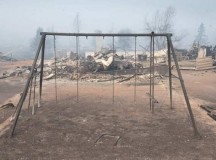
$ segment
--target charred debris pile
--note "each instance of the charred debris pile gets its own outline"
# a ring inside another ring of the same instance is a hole
[[[118,82],[129,81],[127,80],[133,79],[136,74],[138,80],[149,79],[149,54],[144,53],[140,54],[133,54],[125,56],[126,55],[118,55],[115,50],[107,49],[103,49],[98,52],[94,52],[93,54],[89,55],[85,58],[77,55],[76,53],[70,52],[66,57],[60,58],[53,58],[46,60],[45,59],[43,73],[44,71],[44,80],[47,80],[55,78],[66,78],[72,80],[83,80],[91,82],[100,82],[109,81],[114,79],[118,79]],[[167,73],[166,56],[166,51],[164,50],[155,54],[155,74],[158,78]],[[5,71],[0,77],[0,79],[16,76],[21,77],[27,77],[31,70],[31,66],[17,66],[17,68],[12,70]],[[36,71],[39,76],[40,68],[40,61],[37,66]]]

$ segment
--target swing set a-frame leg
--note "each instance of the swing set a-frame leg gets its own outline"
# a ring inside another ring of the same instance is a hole
[[[186,102],[189,113],[191,119],[192,125],[194,131],[194,135],[200,137],[200,135],[196,126],[196,125],[192,109],[190,103],[187,93],[186,88],[184,83],[183,78],[180,71],[176,55],[174,49],[171,39],[171,37],[169,36],[167,36],[168,43],[168,47],[172,48],[171,49],[171,50],[175,64],[178,75],[180,82],[182,90],[184,95],[185,101]]]
[[[13,137],[14,133],[19,117],[22,107],[28,92],[30,85],[30,83],[34,74],[34,70],[36,66],[37,61],[40,53],[40,51],[42,47],[45,43],[45,39],[46,35],[44,33],[41,37],[41,38],[36,54],[34,61],[32,65],[31,71],[28,79],[24,89],[23,92],[23,93],[17,105],[16,113],[15,114],[15,118],[11,129],[10,136],[11,137]]]

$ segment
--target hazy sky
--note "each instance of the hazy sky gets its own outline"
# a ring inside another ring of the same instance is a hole
[[[34,35],[36,30],[39,26],[44,28],[44,30],[53,30],[59,32],[73,32],[73,25],[76,14],[79,13],[81,24],[81,32],[93,32],[98,29],[104,32],[108,32],[112,31],[117,32],[124,28],[128,28],[135,32],[144,32],[144,25],[145,19],[147,19],[154,15],[157,10],[164,10],[169,6],[176,8],[176,15],[174,21],[174,28],[177,33],[183,33],[188,34],[182,43],[188,47],[195,37],[199,24],[203,22],[206,28],[206,33],[210,42],[214,45],[216,44],[216,8],[215,10],[216,0],[0,0],[0,49],[6,45],[10,46],[12,45],[22,45],[26,46]]]

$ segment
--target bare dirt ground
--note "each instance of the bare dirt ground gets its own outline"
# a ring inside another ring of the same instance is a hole
[[[5,103],[3,102],[14,95],[14,94],[22,92],[24,85],[26,81],[26,78],[20,77],[10,77],[6,79],[0,79],[0,104]],[[20,67],[24,65],[29,66],[33,65],[32,64],[32,60],[27,60],[25,61],[4,62],[0,62],[0,75],[1,77],[3,73],[8,70],[14,70],[18,67]]]
[[[6,134],[0,140],[0,159],[99,159],[143,159],[149,160],[158,159],[178,159],[207,159],[211,160],[216,159],[216,122],[206,115],[198,106],[201,101],[196,96],[197,91],[192,92],[197,83],[189,86],[189,79],[193,78],[192,74],[183,73],[189,94],[193,95],[190,99],[201,138],[194,137],[189,115],[178,85],[174,79],[174,108],[172,111],[169,106],[169,99],[167,87],[167,79],[163,79],[159,84],[155,86],[156,94],[156,99],[160,102],[155,105],[154,114],[149,109],[149,98],[146,94],[149,90],[149,85],[143,85],[137,86],[136,97],[136,103],[134,103],[134,87],[131,83],[115,84],[114,105],[112,97],[113,90],[112,83],[108,82],[104,83],[93,83],[81,82],[79,85],[79,102],[77,102],[77,87],[75,82],[58,79],[58,103],[55,102],[54,81],[52,80],[45,82],[42,107],[38,108],[35,115],[31,115],[23,108],[13,139],[9,139]],[[209,101],[201,100],[206,103]],[[27,102],[24,106],[26,109]],[[205,95],[205,92],[201,92]]]
[[[215,87],[216,81],[216,69],[211,69],[213,70],[194,71],[196,70],[181,70],[185,83],[187,89],[190,96],[191,97],[202,100],[206,101],[207,103],[211,103],[215,104],[216,102],[216,97],[215,99],[216,91]],[[180,60],[179,65],[184,66],[195,66],[196,61],[181,61]],[[176,90],[179,87],[178,82],[178,80],[174,79],[174,84]],[[173,73],[176,75],[177,75],[176,71],[174,69]]]
[[[184,70],[182,72],[187,89],[190,96],[203,100],[204,100],[210,103],[215,103],[216,105],[216,97],[215,99],[216,91],[216,87],[215,89],[216,83],[216,70],[197,71],[188,71]]]
[[[23,89],[25,82],[24,80],[20,79],[9,78],[9,79],[0,80],[0,104],[4,103],[4,101],[11,97],[16,93],[21,93]]]

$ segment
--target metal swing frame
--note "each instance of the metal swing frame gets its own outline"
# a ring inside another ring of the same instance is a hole
[[[167,40],[168,56],[169,82],[169,88],[170,106],[171,110],[173,108],[172,85],[172,75],[171,56],[172,54],[180,82],[184,97],[190,117],[194,133],[195,136],[199,135],[196,125],[193,113],[187,93],[183,78],[179,68],[178,62],[172,42],[171,38],[172,34],[170,33],[161,33],[157,34],[153,32],[145,34],[141,33],[133,34],[126,34],[116,33],[112,34],[108,33],[67,33],[45,32],[41,32],[41,39],[34,59],[29,77],[24,88],[23,93],[17,105],[17,108],[15,113],[14,120],[9,137],[13,137],[15,131],[22,107],[28,93],[28,91],[31,86],[32,81],[34,74],[34,70],[36,66],[37,61],[41,52],[40,78],[39,81],[39,106],[41,106],[42,96],[43,76],[44,60],[45,48],[46,36],[54,36],[54,42],[55,64],[55,68],[56,66],[56,53],[55,36],[67,36],[76,37],[76,41],[77,63],[77,103],[79,100],[79,80],[78,76],[79,70],[79,64],[78,60],[79,56],[78,43],[78,38],[81,37],[87,37],[85,38],[98,36],[105,37],[112,37],[113,45],[113,52],[115,48],[114,43],[114,37],[135,37],[135,76],[134,97],[134,101],[136,104],[136,76],[137,72],[136,63],[136,49],[137,37],[151,37],[150,44],[150,109],[153,114],[154,110],[154,64],[154,50],[155,52],[154,43],[154,37],[166,37]],[[115,93],[114,84],[114,70],[113,73],[113,104],[114,102],[114,97]],[[57,89],[55,89],[56,95],[56,103],[57,101]],[[55,76],[55,88],[57,88],[56,83],[56,75]],[[55,69],[55,74],[56,72],[56,67]]]

